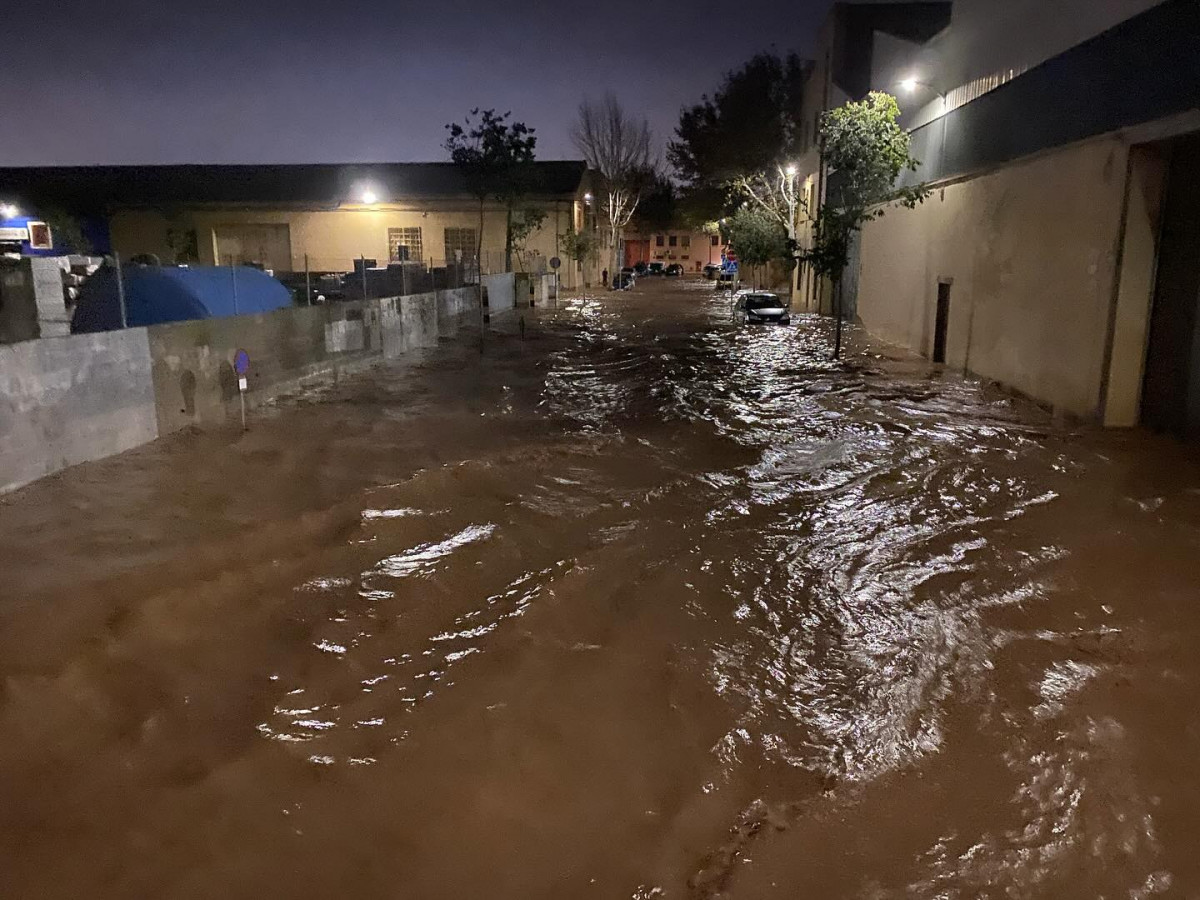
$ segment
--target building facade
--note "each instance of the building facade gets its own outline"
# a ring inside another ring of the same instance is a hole
[[[1148,425],[1191,436],[1200,433],[1200,195],[1200,44],[1200,5],[1191,0],[1077,0],[1056,4],[956,0],[951,27],[925,47],[891,45],[877,60],[872,85],[882,88],[902,72],[936,96],[912,97],[904,116],[912,127],[913,153],[924,162],[917,177],[935,188],[930,200],[915,210],[895,210],[863,229],[856,310],[869,331],[955,368],[1002,383],[1066,413],[1116,426]]]
[[[683,266],[685,273],[701,273],[706,265],[719,265],[727,248],[721,236],[700,230],[673,229],[664,231],[646,231],[625,234],[625,266],[632,266],[639,262],[651,263],[659,262],[666,266],[678,264]]]
[[[254,264],[276,272],[346,272],[365,261],[374,266],[410,262],[432,267],[472,265],[481,243],[479,266],[485,273],[505,270],[508,210],[491,199],[481,203],[470,194],[460,172],[450,163],[355,165],[80,167],[0,170],[0,196],[11,196],[28,208],[66,209],[106,223],[109,247],[126,259],[151,255],[166,263],[186,260],[209,265]],[[570,288],[590,280],[584,264],[567,259],[567,234],[589,227],[585,163],[572,161],[535,162],[532,187],[513,213],[518,222],[531,211],[543,220],[511,254],[514,271],[547,272],[551,258],[559,257],[564,284]]]

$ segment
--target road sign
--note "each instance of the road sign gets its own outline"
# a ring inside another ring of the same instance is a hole
[[[250,365],[250,359],[248,354],[243,348],[236,351],[234,362],[235,371],[240,376],[245,376],[248,372]]]
[[[549,264],[552,269],[557,270],[561,265],[561,261],[559,257],[555,256],[549,260]]]

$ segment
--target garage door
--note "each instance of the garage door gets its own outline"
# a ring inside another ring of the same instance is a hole
[[[240,264],[257,264],[276,272],[292,271],[289,225],[267,224],[218,225],[215,231],[219,265]]]

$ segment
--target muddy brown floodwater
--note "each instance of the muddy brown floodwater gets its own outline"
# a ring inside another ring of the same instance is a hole
[[[1055,421],[1035,407],[953,373],[939,373],[852,333],[849,360],[831,364],[829,322],[801,317],[791,329],[747,330],[729,324],[726,303],[701,284],[657,283],[529,315],[528,339],[493,337],[485,347],[444,346],[415,364],[380,368],[254,414],[250,433],[180,434],[110,460],[75,468],[0,500],[0,898],[98,898],[1091,898],[1200,897],[1200,464],[1193,449],[1144,434],[1105,434]]]

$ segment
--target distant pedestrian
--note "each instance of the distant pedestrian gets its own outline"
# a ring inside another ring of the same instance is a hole
[[[602,282],[606,287],[610,286],[608,276],[608,270],[604,269],[602,272]]]

